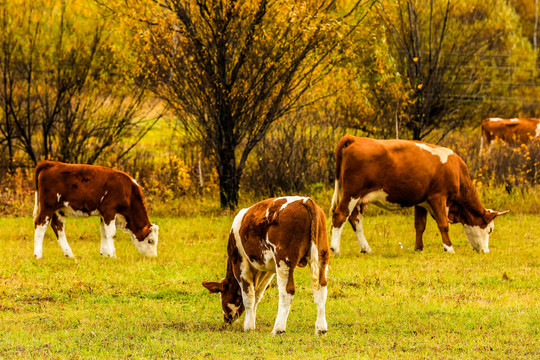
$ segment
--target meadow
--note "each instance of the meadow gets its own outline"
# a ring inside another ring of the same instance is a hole
[[[513,213],[497,219],[488,254],[474,253],[459,224],[450,227],[456,255],[444,253],[435,221],[428,219],[424,252],[414,252],[414,229],[412,212],[392,213],[369,210],[365,220],[365,232],[374,255],[361,254],[350,226],[345,229],[342,240],[342,256],[330,258],[327,310],[328,334],[320,336],[314,335],[316,312],[306,267],[295,272],[296,291],[286,333],[275,337],[270,335],[277,312],[278,296],[275,280],[258,307],[257,330],[245,334],[242,330],[243,317],[231,326],[224,326],[219,296],[210,293],[200,285],[203,280],[217,281],[225,275],[227,237],[234,214],[209,212],[174,218],[152,216],[152,220],[160,226],[158,258],[142,258],[125,233],[119,231],[116,238],[117,259],[106,259],[99,255],[99,219],[67,219],[66,232],[76,259],[64,258],[51,229],[46,234],[43,260],[33,259],[33,223],[30,217],[0,217],[0,359],[39,358],[99,359],[158,358],[262,358],[471,359],[531,359],[540,357],[540,258],[538,248],[540,231],[538,215]]]

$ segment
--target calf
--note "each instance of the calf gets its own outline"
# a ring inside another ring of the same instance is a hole
[[[133,242],[141,254],[152,257],[157,256],[158,226],[150,223],[140,187],[133,178],[123,172],[100,166],[84,165],[75,165],[49,161],[41,161],[35,169],[35,182],[36,186],[34,216],[35,231],[34,244],[34,256],[41,259],[43,251],[43,241],[46,229],[50,223],[61,247],[65,256],[74,257],[65,235],[64,225],[66,216],[85,217],[92,215],[101,215],[101,252],[103,256],[116,257],[114,238],[117,226],[130,234]]]
[[[511,119],[491,118],[483,120],[481,133],[480,155],[482,152],[484,147],[490,148],[491,143],[496,139],[498,139],[510,145],[514,145],[527,144],[535,139],[540,139],[540,119],[536,119],[532,118],[528,119],[521,119],[515,118]]]
[[[245,311],[244,331],[255,329],[255,320],[257,306],[276,272],[279,295],[279,308],[272,334],[276,335],[284,332],[295,290],[293,275],[295,267],[310,264],[312,289],[317,307],[316,333],[325,333],[327,329],[325,310],[327,291],[326,273],[329,255],[324,211],[311,199],[303,197],[284,197],[265,200],[239,212],[235,218],[229,235],[227,269],[225,278],[220,282],[203,282],[203,286],[213,293],[220,293],[225,322],[231,324]]]
[[[340,239],[345,221],[348,219],[356,233],[362,252],[371,253],[371,249],[365,238],[363,231],[363,210],[369,202],[386,209],[393,210],[415,206],[416,250],[423,250],[422,236],[426,226],[427,211],[436,221],[442,236],[444,251],[454,252],[448,233],[448,223],[462,222],[467,237],[474,250],[488,254],[489,235],[494,229],[494,217],[507,213],[485,209],[480,200],[469,175],[467,167],[463,160],[450,149],[417,141],[397,140],[377,140],[346,135],[339,142],[336,149],[336,173],[335,188],[331,208],[333,226],[331,248],[336,254],[340,254]]]

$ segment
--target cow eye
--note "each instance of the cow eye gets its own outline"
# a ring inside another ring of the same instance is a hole
[[[153,244],[153,240],[151,239],[149,239],[148,242],[149,244]]]

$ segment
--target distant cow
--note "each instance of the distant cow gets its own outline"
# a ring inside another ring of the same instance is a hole
[[[35,169],[35,182],[36,186],[34,216],[35,230],[34,244],[35,248],[34,253],[36,258],[41,258],[43,251],[43,241],[46,229],[50,222],[65,256],[74,257],[66,238],[64,226],[66,216],[83,217],[94,215],[101,215],[101,254],[105,256],[116,257],[114,238],[117,226],[130,234],[133,242],[141,254],[152,257],[157,256],[158,226],[150,223],[140,187],[133,178],[123,172],[100,166],[84,165],[75,165],[49,161],[41,161]]]
[[[225,278],[220,282],[203,282],[203,286],[213,293],[220,292],[225,323],[232,323],[245,311],[244,331],[255,329],[256,308],[276,272],[279,295],[279,305],[278,312],[272,334],[284,333],[295,289],[293,275],[295,268],[304,266],[309,263],[311,270],[311,280],[317,311],[317,319],[315,325],[315,333],[324,333],[328,330],[325,315],[325,306],[327,295],[326,273],[329,255],[324,212],[312,199],[303,197],[283,197],[265,200],[239,212],[235,218],[229,235],[227,269]]]
[[[372,203],[389,211],[414,206],[416,235],[415,250],[423,250],[422,236],[426,226],[427,211],[436,221],[442,236],[444,250],[453,253],[453,249],[448,233],[448,223],[462,223],[469,242],[476,251],[488,253],[489,234],[494,230],[494,217],[507,213],[485,209],[480,200],[470,178],[467,167],[463,160],[450,149],[417,141],[399,140],[377,140],[346,135],[339,142],[336,149],[336,171],[335,190],[331,207],[333,222],[331,248],[336,254],[340,254],[340,239],[345,221],[348,219],[356,233],[362,252],[371,253],[371,249],[364,236],[362,221],[365,204]],[[339,202],[340,192],[343,196]]]
[[[482,129],[480,152],[486,147],[489,148],[491,144],[495,139],[499,139],[504,142],[510,145],[515,145],[526,144],[530,142],[534,139],[540,139],[540,119],[519,119],[515,118],[511,119],[491,118],[483,120]]]

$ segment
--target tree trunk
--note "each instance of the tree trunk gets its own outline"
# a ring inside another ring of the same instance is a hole
[[[232,210],[236,209],[238,202],[239,180],[240,176],[237,173],[237,169],[234,154],[234,148],[229,149],[222,149],[220,152],[217,166],[219,179],[220,195],[220,200],[221,208],[224,209],[228,208]]]

